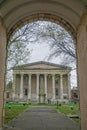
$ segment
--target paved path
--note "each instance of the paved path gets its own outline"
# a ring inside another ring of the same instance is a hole
[[[59,113],[57,113],[55,108],[51,107],[38,107],[34,106],[36,107],[32,107],[28,110],[27,110],[22,114],[15,119],[11,121],[8,125],[9,125],[9,128],[4,128],[4,130],[80,130],[80,129],[77,123],[73,121],[67,117]]]

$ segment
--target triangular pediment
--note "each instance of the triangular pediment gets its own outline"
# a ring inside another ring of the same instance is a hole
[[[36,62],[23,65],[15,67],[13,68],[16,69],[65,69],[70,68],[62,65],[61,65],[48,62],[44,62],[42,61],[40,62]]]
[[[26,66],[23,68],[25,68],[31,69],[29,68],[33,69],[49,69],[56,68],[60,68],[62,67],[51,66],[53,65],[41,64],[37,64],[33,65]]]

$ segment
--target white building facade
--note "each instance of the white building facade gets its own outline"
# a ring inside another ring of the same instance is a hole
[[[69,67],[63,66],[56,64],[40,61],[42,62],[37,62],[24,65],[18,66],[13,68],[13,94],[12,99],[15,101],[24,101],[36,103],[46,103],[50,101],[52,102],[56,102],[57,100],[62,101],[67,101],[69,100],[71,96],[70,93],[71,89],[70,84],[70,74],[71,68]]]

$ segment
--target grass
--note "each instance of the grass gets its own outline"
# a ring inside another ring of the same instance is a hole
[[[35,104],[25,105],[17,103],[6,103],[5,106],[5,113],[4,124],[6,124],[11,120],[15,118],[25,110],[31,106],[55,106],[52,104]]]
[[[31,106],[57,106],[54,104],[45,104],[41,103],[43,104],[31,104]]]
[[[51,106],[56,107],[57,111],[62,113],[66,115],[69,115],[78,114],[78,108],[79,110],[78,104],[62,104],[60,105],[59,103],[58,108],[56,104],[36,104],[26,105],[15,103],[6,103],[5,106],[5,114],[4,123],[6,124],[11,120],[14,118],[16,118],[18,115],[31,106]],[[77,122],[78,122],[81,120],[77,119],[73,119]],[[73,111],[72,109],[73,106]]]
[[[59,105],[56,107],[57,111],[66,115],[78,115],[79,109],[79,108],[78,104],[71,103],[73,104],[63,104]],[[80,119],[78,118],[72,118],[75,122],[80,123]]]
[[[14,118],[15,118],[26,109],[29,108],[29,105],[26,105],[14,103],[6,103],[5,108],[5,113],[4,124],[6,124],[11,120]]]
[[[60,112],[65,114],[66,115],[72,114],[70,115],[78,114],[78,110],[79,110],[78,104],[61,104],[60,106],[59,104],[57,110]]]

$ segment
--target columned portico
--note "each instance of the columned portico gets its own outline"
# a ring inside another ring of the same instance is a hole
[[[26,66],[24,66],[23,70],[20,71],[21,66],[20,66],[17,68],[17,71],[15,67],[14,70],[13,70],[14,72],[13,73],[15,74],[13,78],[14,80],[13,80],[13,93],[15,90],[16,89],[16,91],[18,90],[20,90],[20,92],[18,91],[17,94],[16,94],[16,92],[15,92],[15,95],[18,95],[19,92],[19,99],[21,102],[22,100],[27,100],[32,102],[37,102],[37,103],[47,103],[49,99],[50,101],[52,101],[53,103],[56,102],[56,100],[60,100],[60,101],[63,101],[65,99],[63,98],[63,88],[66,87],[66,89],[64,89],[65,92],[65,95],[69,95],[69,93],[66,92],[70,92],[68,91],[68,85],[67,86],[65,86],[63,84],[64,81],[63,81],[63,74],[65,74],[68,75],[68,73],[70,72],[71,68],[68,68],[68,71],[67,68],[65,66],[64,67],[62,66],[63,67],[63,71],[61,67],[60,68],[58,68],[59,66],[57,66],[57,64],[52,64],[52,65],[47,62],[36,62],[36,63],[29,64],[29,66],[27,65],[27,70],[26,70]],[[21,77],[19,78],[19,82],[18,82],[19,84],[16,84],[16,79],[15,79],[16,77],[15,75],[17,74],[17,75],[21,75],[19,77]],[[68,96],[66,96],[66,100],[68,100]],[[16,96],[13,97],[17,99],[17,97]],[[58,78],[56,79],[56,74]],[[20,88],[17,88],[20,85]],[[66,80],[68,79],[69,80],[67,77]],[[38,66],[40,67],[38,68]],[[57,82],[56,80],[58,80]],[[66,82],[68,82],[67,80]],[[14,93],[13,94],[14,95]]]

